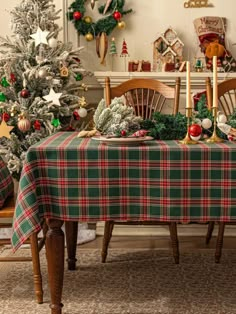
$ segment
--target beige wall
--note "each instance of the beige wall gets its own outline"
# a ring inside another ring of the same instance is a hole
[[[184,57],[194,63],[194,56],[201,56],[198,46],[198,39],[193,26],[193,20],[198,17],[209,15],[226,17],[227,21],[227,26],[226,39],[227,47],[236,59],[236,46],[232,46],[236,41],[236,28],[235,9],[236,7],[235,0],[208,0],[215,6],[211,8],[205,8],[185,9],[183,5],[186,0],[126,0],[126,8],[133,8],[134,12],[128,15],[124,18],[127,26],[125,30],[115,30],[112,34],[116,39],[118,53],[120,54],[123,37],[126,40],[131,60],[142,59],[152,61],[153,48],[152,43],[158,35],[163,33],[170,25],[176,30],[179,36],[185,44]],[[61,14],[61,19],[60,24],[64,26],[64,34],[61,34],[61,39],[65,38],[73,42],[75,46],[81,45],[85,46],[82,56],[85,68],[94,71],[125,71],[125,62],[124,58],[119,57],[113,57],[113,63],[111,60],[111,56],[107,55],[107,64],[105,67],[99,63],[95,50],[95,42],[86,42],[83,36],[79,38],[71,22],[67,21],[64,14]],[[0,35],[5,36],[11,34],[9,11],[22,0],[7,0],[1,5],[0,18]],[[97,102],[101,97],[102,93],[97,91],[97,84],[96,80],[91,80],[91,86],[95,89],[91,94],[91,98]],[[73,0],[53,0],[57,8],[65,10]],[[94,10],[91,9],[88,1],[86,14],[96,18],[96,12],[97,2]],[[98,0],[99,4],[103,4],[105,1]]]
[[[127,25],[126,30],[115,30],[112,34],[116,39],[117,49],[120,53],[123,39],[125,37],[130,55],[130,59],[143,59],[152,61],[152,42],[160,33],[164,32],[167,27],[172,26],[177,32],[179,36],[185,44],[184,54],[186,59],[194,60],[194,57],[200,54],[198,47],[198,39],[195,33],[192,22],[195,18],[207,15],[226,17],[228,26],[226,40],[228,48],[236,58],[236,46],[232,45],[236,40],[235,0],[208,0],[215,6],[212,8],[205,8],[185,9],[182,4],[187,0],[126,0],[126,8],[133,8],[134,13],[127,15],[124,19]],[[108,55],[107,62],[107,67],[101,66],[95,52],[95,42],[86,42],[82,36],[79,42],[85,47],[84,51],[87,67],[94,71],[101,70],[111,70],[111,59]],[[9,11],[17,4],[20,3],[20,0],[9,0],[2,3],[0,14],[0,35],[7,35],[11,34],[10,17]],[[77,34],[70,22],[64,21],[68,28],[65,32],[69,40],[73,41],[76,46],[78,43]],[[125,71],[125,66],[123,58],[118,57],[114,58],[112,71]],[[55,0],[54,2],[59,9],[67,6],[74,0]],[[90,8],[88,0],[87,15],[93,16],[97,11]],[[63,20],[59,21],[63,26]],[[101,4],[105,1],[98,1]]]

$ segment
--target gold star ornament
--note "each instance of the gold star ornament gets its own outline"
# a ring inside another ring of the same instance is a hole
[[[9,140],[11,136],[10,134],[11,130],[15,127],[11,126],[8,126],[4,120],[3,119],[0,125],[0,138],[3,137],[9,138]]]

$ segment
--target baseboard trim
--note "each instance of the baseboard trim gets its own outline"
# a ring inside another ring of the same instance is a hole
[[[113,231],[113,235],[118,236],[169,236],[169,229],[167,225],[146,226],[140,225],[115,225]],[[178,224],[178,236],[206,236],[207,229],[209,224]],[[232,225],[228,225],[225,229],[225,236],[236,236],[236,227]],[[96,235],[100,236],[104,234],[104,222],[98,222],[96,228]],[[218,228],[217,223],[214,229],[213,236],[218,234]]]

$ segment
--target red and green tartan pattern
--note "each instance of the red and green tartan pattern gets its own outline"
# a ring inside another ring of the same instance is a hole
[[[12,242],[15,249],[21,245],[31,233],[39,230],[42,217],[66,220],[90,221],[123,220],[148,220],[185,222],[225,221],[236,220],[236,145],[231,142],[216,144],[183,145],[175,141],[151,141],[135,147],[118,146],[118,147],[108,146],[92,139],[80,139],[75,132],[60,132],[45,139],[31,147],[28,151],[20,182],[14,222],[14,231]]]
[[[12,178],[7,166],[1,158],[0,156],[0,210],[4,204],[4,203],[8,196],[13,195],[14,191],[14,186]]]

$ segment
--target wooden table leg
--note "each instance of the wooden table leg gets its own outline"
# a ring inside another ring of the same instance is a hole
[[[48,274],[49,282],[51,297],[51,302],[50,306],[51,310],[51,314],[61,314],[63,305],[61,302],[62,296],[63,283],[64,273],[64,233],[61,228],[63,224],[63,221],[51,219],[47,219],[47,224],[49,228],[46,238],[46,249],[48,268]]]
[[[33,233],[30,237],[31,252],[32,258],[33,271],[34,285],[35,293],[37,300],[37,301],[39,304],[43,303],[43,298],[42,279],[40,267],[39,251],[38,242],[38,238],[37,233]]]
[[[76,255],[77,240],[78,230],[78,222],[70,221],[65,222],[66,241],[68,258],[67,259],[68,266],[68,270],[75,270],[76,268],[76,260],[77,262]]]

